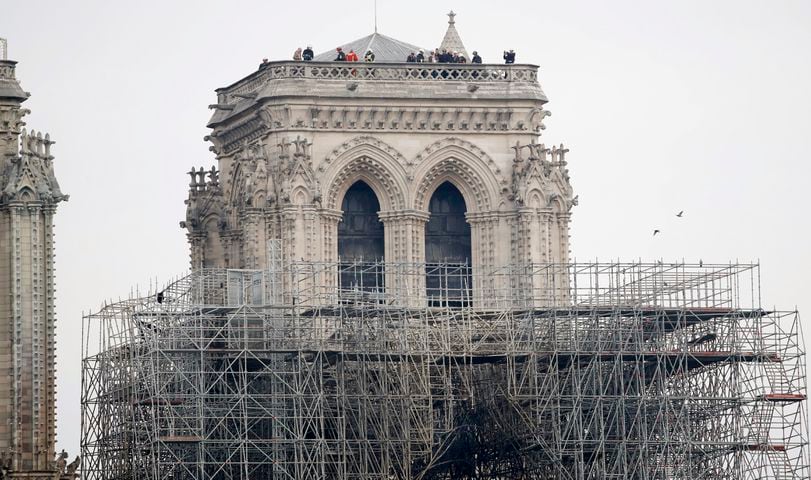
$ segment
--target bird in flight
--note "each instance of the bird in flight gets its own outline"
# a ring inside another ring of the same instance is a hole
[[[684,211],[682,210],[675,215],[680,218],[683,217]]]
[[[653,236],[655,236],[660,233],[660,230],[659,229],[655,229],[653,233]]]

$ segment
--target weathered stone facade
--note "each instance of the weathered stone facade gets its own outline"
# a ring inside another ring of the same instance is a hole
[[[430,216],[428,202],[442,183],[451,182],[463,195],[472,248],[470,262],[474,271],[483,272],[505,266],[569,261],[569,227],[571,207],[576,204],[566,167],[566,150],[562,145],[549,148],[539,142],[547,100],[537,79],[537,66],[411,63],[274,62],[230,86],[219,89],[208,138],[218,161],[217,168],[192,170],[186,221],[180,225],[188,229],[192,267],[268,268],[268,240],[281,240],[282,261],[338,262],[338,229],[343,217],[342,200],[348,189],[359,180],[367,184],[378,198],[385,235],[384,261],[388,264],[425,263],[425,228]]]
[[[53,169],[52,142],[48,134],[26,132],[22,118],[29,112],[20,106],[30,95],[21,89],[15,77],[15,61],[0,60],[0,212],[0,315],[0,452],[3,478],[53,479],[57,473],[54,457],[55,431],[55,310],[53,218],[58,203],[68,198],[60,190]]]

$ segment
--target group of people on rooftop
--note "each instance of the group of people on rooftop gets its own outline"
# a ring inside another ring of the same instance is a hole
[[[314,57],[314,52],[312,46],[308,45],[303,51],[300,47],[294,52],[293,60],[298,61],[312,61]]]
[[[467,63],[468,59],[463,54],[442,49],[437,48],[426,55],[424,50],[420,49],[417,53],[411,52],[407,57],[405,61],[408,63]],[[305,49],[297,48],[293,56],[293,61],[312,61],[314,58],[314,52],[312,46],[308,45]],[[351,48],[348,54],[344,52],[342,47],[337,47],[335,61],[357,62],[361,60],[356,52]],[[503,58],[506,64],[515,64],[515,51],[511,49],[508,51],[504,51]],[[362,58],[364,62],[375,62],[375,55],[372,49],[368,49]],[[477,51],[473,51],[470,62],[476,64],[481,64],[482,60]],[[260,65],[260,69],[265,67],[269,64],[268,59],[264,59]]]
[[[406,59],[406,63],[467,63],[467,58],[462,54],[458,52],[452,52],[445,49],[438,49],[431,51],[429,55],[426,56],[424,50],[420,49],[418,53],[411,52]],[[477,51],[473,51],[471,63],[482,63],[482,58],[479,56]]]
[[[356,62],[360,60],[356,52],[352,49],[347,53],[343,52],[342,46],[336,48],[337,55],[334,61],[339,61]],[[375,62],[375,55],[372,49],[368,49],[364,55],[363,60],[365,62]]]

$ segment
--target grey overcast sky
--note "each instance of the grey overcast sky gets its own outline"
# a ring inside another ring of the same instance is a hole
[[[426,48],[440,44],[451,8],[457,12],[457,27],[468,50],[478,50],[486,61],[499,61],[502,50],[514,47],[519,61],[540,65],[540,78],[552,112],[541,141],[568,145],[572,181],[581,201],[573,214],[572,246],[576,259],[761,261],[764,305],[805,311],[805,323],[811,321],[809,188],[811,141],[811,2],[805,0],[545,1],[378,0],[379,32]],[[188,269],[187,244],[178,223],[183,218],[189,166],[211,165],[214,159],[203,139],[215,90],[253,72],[262,58],[289,59],[294,49],[311,42],[318,53],[373,31],[373,0],[288,2],[254,1],[0,1],[0,37],[8,38],[10,58],[20,62],[16,71],[24,89],[30,90],[28,128],[46,131],[55,139],[56,173],[70,201],[59,206],[57,229],[59,447],[76,453],[79,444],[80,332],[82,310],[97,310],[103,299],[128,296],[133,285],[166,280]],[[673,216],[680,210],[687,212],[680,221]]]

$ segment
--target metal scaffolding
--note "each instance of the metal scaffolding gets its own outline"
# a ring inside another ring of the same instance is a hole
[[[199,270],[147,296],[110,304],[83,320],[82,471],[85,479],[521,479],[782,479],[809,478],[804,357],[798,313],[764,311],[760,305],[759,266],[625,263],[510,266],[478,272],[459,265],[280,263],[271,255],[269,270]],[[373,274],[381,285],[341,281]],[[439,275],[436,288],[426,289],[425,275]]]

